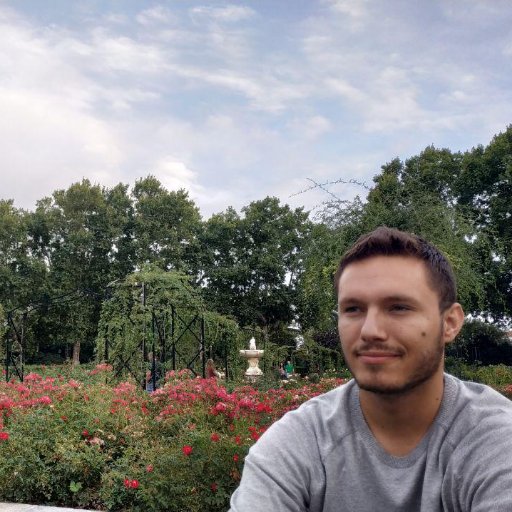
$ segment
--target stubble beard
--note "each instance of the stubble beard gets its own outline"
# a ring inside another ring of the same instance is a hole
[[[379,373],[383,370],[376,366],[374,370],[375,378],[370,381],[359,380],[347,361],[346,362],[348,367],[360,389],[381,395],[390,396],[396,396],[405,395],[420,386],[437,373],[443,362],[444,350],[441,333],[439,333],[436,344],[433,349],[423,353],[414,370],[407,380],[401,383],[393,384],[379,383]]]

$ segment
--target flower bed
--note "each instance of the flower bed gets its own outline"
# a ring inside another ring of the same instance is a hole
[[[149,395],[128,381],[113,387],[99,382],[112,369],[107,366],[99,366],[89,372],[87,384],[63,376],[47,377],[34,373],[28,375],[23,382],[0,383],[0,501],[7,501],[114,510],[193,511],[220,511],[228,509],[229,497],[238,484],[246,452],[272,422],[313,396],[320,394],[342,383],[340,379],[325,379],[318,383],[292,389],[273,389],[263,392],[248,386],[240,386],[229,392],[214,379],[192,379],[187,372],[168,373],[164,387]]]

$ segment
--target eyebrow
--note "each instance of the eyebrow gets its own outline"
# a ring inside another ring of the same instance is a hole
[[[396,295],[391,295],[383,297],[380,301],[387,302],[407,302],[419,305],[420,301],[411,296],[406,295],[394,294]],[[349,297],[342,298],[338,303],[338,305],[357,303],[356,304],[366,301],[359,299],[361,298],[347,296]]]

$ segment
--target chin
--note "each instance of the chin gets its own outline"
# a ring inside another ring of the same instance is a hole
[[[435,372],[424,373],[411,376],[407,379],[399,381],[391,379],[381,378],[375,375],[365,378],[354,377],[360,389],[369,392],[381,395],[394,396],[407,394],[415,390],[433,379],[437,373],[437,371]]]

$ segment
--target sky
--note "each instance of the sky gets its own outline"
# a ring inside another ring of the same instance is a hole
[[[294,207],[316,208],[330,196],[315,184],[350,180],[370,184],[382,165],[396,157],[405,160],[431,145],[461,152],[486,143],[512,123],[512,6],[509,0],[286,0],[220,1],[170,0],[166,1],[102,0],[0,0],[0,199],[13,199],[16,207],[34,210],[36,201],[85,178],[108,188],[120,182],[131,185],[151,173],[170,191],[185,187],[205,218],[232,206],[237,209],[270,195]],[[342,200],[366,193],[360,185],[341,183],[325,187]]]

